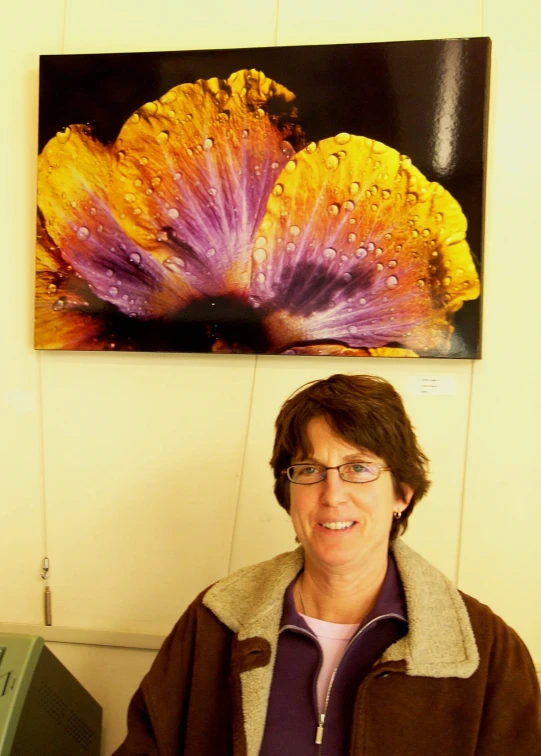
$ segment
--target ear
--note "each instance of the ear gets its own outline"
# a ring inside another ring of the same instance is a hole
[[[409,505],[414,493],[414,488],[407,484],[400,484],[400,487],[404,494],[402,498],[397,500],[398,511],[402,512],[406,510]]]

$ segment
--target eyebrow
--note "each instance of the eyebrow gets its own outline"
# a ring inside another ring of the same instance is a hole
[[[347,455],[343,458],[344,461],[340,464],[343,464],[354,461],[366,462],[370,463],[370,462],[374,463],[375,459],[373,455],[369,452],[363,452],[359,451],[358,453]],[[292,462],[292,464],[296,464],[313,463],[318,464],[324,466],[322,462],[318,461],[316,457],[311,456],[302,459],[296,462]]]

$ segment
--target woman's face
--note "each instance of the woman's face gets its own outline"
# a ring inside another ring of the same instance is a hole
[[[405,501],[396,496],[390,471],[382,472],[377,480],[366,483],[352,483],[341,480],[337,470],[329,470],[324,481],[310,485],[290,484],[290,513],[297,538],[304,547],[307,567],[313,566],[324,570],[361,572],[368,564],[386,558],[393,515],[393,511],[405,511],[413,493],[412,489],[408,489]],[[348,462],[368,462],[386,466],[386,462],[367,451],[363,451],[347,442],[334,433],[322,416],[311,420],[307,427],[307,434],[313,453],[307,458],[294,458],[293,463],[310,462],[332,467]]]

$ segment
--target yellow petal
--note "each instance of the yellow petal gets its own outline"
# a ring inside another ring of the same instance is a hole
[[[388,146],[363,137],[341,134],[309,146],[294,156],[276,182],[257,236],[265,237],[267,253],[263,261],[254,244],[252,259],[252,289],[264,303],[272,291],[278,305],[271,331],[281,333],[285,343],[331,339],[347,343],[354,348],[378,348],[395,342],[422,354],[445,354],[450,349],[453,330],[452,315],[464,301],[479,296],[479,280],[466,238],[467,221],[458,203],[441,185],[429,182],[409,159]],[[292,307],[296,294],[299,302]]]
[[[176,86],[158,100],[145,104],[128,119],[113,147],[115,179],[111,200],[115,214],[128,236],[163,263],[175,250],[185,263],[192,284],[199,292],[211,295],[245,291],[249,280],[249,255],[255,232],[261,221],[268,195],[278,175],[295,150],[286,138],[297,132],[290,104],[295,96],[284,87],[254,70],[241,70],[224,80],[215,78]]]

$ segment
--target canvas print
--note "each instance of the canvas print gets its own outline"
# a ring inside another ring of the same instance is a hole
[[[394,43],[131,54],[41,56],[40,81],[35,339],[37,349],[110,350],[363,356],[472,358],[480,356],[480,309],[487,101],[490,44],[487,38]]]

